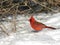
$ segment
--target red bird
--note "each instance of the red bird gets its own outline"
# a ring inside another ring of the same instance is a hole
[[[40,22],[37,22],[32,15],[31,18],[29,20],[31,27],[36,31],[40,31],[44,28],[56,29],[56,28],[48,26],[47,26],[44,24]]]

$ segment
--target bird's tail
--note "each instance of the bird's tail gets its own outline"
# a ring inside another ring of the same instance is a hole
[[[46,28],[55,29],[57,28],[46,26]]]

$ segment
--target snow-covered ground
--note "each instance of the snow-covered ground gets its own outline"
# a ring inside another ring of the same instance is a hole
[[[57,29],[56,30],[48,29],[47,28],[42,30],[42,31],[35,33],[30,31],[34,30],[30,27],[30,24],[28,20],[30,17],[31,16],[18,15],[16,20],[17,22],[16,21],[17,26],[17,30],[16,33],[10,31],[11,29],[11,23],[9,22],[3,22],[3,23],[6,27],[8,29],[7,32],[9,32],[10,36],[6,36],[5,33],[1,33],[0,31],[0,45],[60,45],[60,13],[52,14],[47,14],[42,13],[38,14],[35,14],[34,18],[38,21],[43,23],[49,26],[56,27]],[[9,16],[8,19],[11,19]],[[37,16],[36,17],[36,15],[37,15]]]

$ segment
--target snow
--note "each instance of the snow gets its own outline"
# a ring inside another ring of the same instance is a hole
[[[10,36],[8,36],[0,30],[1,31],[0,34],[0,45],[60,45],[60,13],[53,14],[49,14],[41,13],[39,14],[35,14],[34,18],[38,21],[43,23],[49,26],[51,26],[57,28],[56,30],[48,29],[46,28],[41,31],[36,33],[30,31],[34,30],[32,29],[28,20],[30,17],[31,16],[17,15],[16,20],[17,27],[16,25],[17,29],[17,30],[14,34],[14,31],[13,33],[11,29],[12,25],[11,27],[11,22],[5,22],[7,21],[3,22],[2,22],[6,27],[7,28],[7,32],[9,32]],[[8,19],[12,20],[11,17],[8,17]],[[36,17],[36,15],[37,15],[37,16]]]

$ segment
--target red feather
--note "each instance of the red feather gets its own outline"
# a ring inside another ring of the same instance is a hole
[[[44,28],[56,29],[56,28],[48,26],[47,26],[44,24],[40,22],[37,22],[32,15],[31,18],[29,20],[31,26],[35,31],[39,31],[43,29]]]

